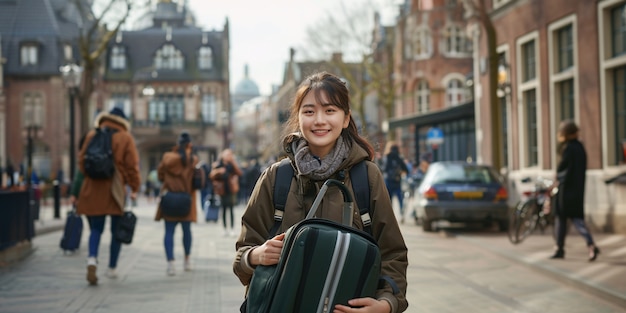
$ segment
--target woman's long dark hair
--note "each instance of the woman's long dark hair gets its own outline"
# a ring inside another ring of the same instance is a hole
[[[181,157],[181,161],[183,166],[186,167],[187,165],[187,161],[186,148],[188,144],[179,144],[177,147],[177,151]]]
[[[350,118],[348,127],[344,129],[341,134],[346,142],[351,142],[353,141],[366,150],[369,156],[369,160],[373,160],[374,156],[374,148],[366,139],[359,134],[354,120],[350,112],[350,98],[349,91],[345,83],[338,77],[327,72],[320,72],[308,76],[299,86],[292,104],[289,120],[286,123],[285,132],[285,136],[291,133],[299,131],[299,111],[304,98],[312,91],[315,95],[317,101],[321,103],[322,93],[325,93],[330,103],[343,110],[346,115],[350,114]]]

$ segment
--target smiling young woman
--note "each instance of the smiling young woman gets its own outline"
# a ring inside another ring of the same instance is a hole
[[[351,168],[358,164],[365,164],[370,195],[369,207],[372,235],[380,247],[382,264],[380,274],[390,278],[392,283],[380,286],[374,297],[357,298],[334,305],[334,312],[350,312],[355,307],[361,307],[368,312],[404,312],[408,306],[406,299],[406,287],[407,249],[394,214],[382,175],[377,164],[373,162],[374,150],[371,144],[358,134],[358,130],[350,112],[350,98],[348,89],[340,78],[330,73],[320,72],[311,75],[304,80],[297,90],[283,139],[283,149],[295,174],[292,179],[282,214],[282,221],[276,232],[273,231],[275,210],[273,190],[277,172],[281,162],[277,162],[264,171],[258,180],[242,217],[242,231],[236,244],[237,251],[233,266],[235,273],[244,285],[248,286],[257,265],[276,265],[283,247],[284,232],[292,226],[303,220],[325,181],[331,178],[341,180],[346,187],[352,186]],[[341,223],[343,216],[343,200],[340,193],[325,196],[316,213],[316,217]],[[363,230],[365,225],[360,218],[355,218],[352,224],[355,228]],[[358,207],[353,207],[354,214],[360,216]]]

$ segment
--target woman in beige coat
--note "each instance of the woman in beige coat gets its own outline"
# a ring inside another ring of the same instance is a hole
[[[189,194],[191,204],[189,212],[186,216],[179,217],[167,216],[163,214],[160,203],[154,220],[158,221],[162,219],[165,221],[165,229],[164,244],[167,261],[167,274],[171,276],[175,275],[174,257],[173,246],[174,232],[177,224],[180,223],[183,231],[183,245],[185,254],[184,261],[184,271],[191,271],[190,256],[192,239],[191,226],[191,222],[196,222],[197,215],[196,210],[196,193],[192,186],[192,179],[195,166],[198,162],[198,158],[192,152],[192,146],[189,134],[183,131],[178,139],[178,144],[171,151],[164,153],[157,170],[159,179],[162,183],[161,192],[161,201],[163,201],[163,195],[167,192],[181,192]]]

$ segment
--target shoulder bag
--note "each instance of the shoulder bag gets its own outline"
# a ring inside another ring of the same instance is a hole
[[[124,211],[123,214],[119,220],[114,235],[117,240],[125,244],[129,244],[132,242],[136,225],[137,219],[136,215],[130,209]]]
[[[160,205],[161,211],[164,216],[173,217],[183,217],[188,215],[190,211],[191,207],[191,197],[189,193],[183,192],[176,192],[166,191],[161,197]]]

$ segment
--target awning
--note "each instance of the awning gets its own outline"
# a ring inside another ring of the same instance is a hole
[[[411,125],[414,125],[418,128],[424,126],[438,124],[461,119],[474,117],[474,102],[472,101],[467,103],[443,110],[424,114],[414,114],[401,117],[393,118],[389,120],[389,129],[404,127]]]

